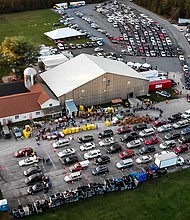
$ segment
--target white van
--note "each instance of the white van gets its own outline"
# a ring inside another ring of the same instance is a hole
[[[181,117],[185,119],[190,118],[190,109],[186,111],[182,114],[182,116]]]

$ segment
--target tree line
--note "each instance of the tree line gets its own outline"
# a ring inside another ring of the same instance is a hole
[[[190,18],[190,0],[134,0],[134,4],[135,3],[153,12],[166,17],[171,18],[171,20],[173,20],[177,21],[179,17],[180,18]]]
[[[52,8],[56,3],[69,2],[66,0],[0,0],[0,14],[8,13],[25,11],[30,10],[43,9],[48,8]],[[87,0],[86,2],[87,4],[94,3],[103,2],[103,0]],[[76,0],[71,0],[74,1],[78,1]]]

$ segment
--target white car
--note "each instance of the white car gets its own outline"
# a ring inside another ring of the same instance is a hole
[[[176,146],[176,141],[174,140],[169,140],[167,141],[166,141],[160,144],[159,147],[162,149],[172,148]]]
[[[149,155],[146,155],[142,156],[136,159],[136,162],[139,164],[144,164],[149,163],[152,159],[153,158]]]
[[[189,125],[189,121],[187,119],[185,120],[178,121],[178,122],[173,124],[173,128],[175,128],[176,129],[185,127]]]
[[[139,132],[139,136],[144,137],[152,135],[156,132],[155,131],[153,128],[148,128],[150,129],[144,129],[143,131]]]
[[[117,169],[123,169],[133,166],[133,161],[130,157],[129,159],[122,160],[118,162],[115,163]]]
[[[64,178],[65,182],[70,182],[81,179],[82,177],[82,175],[80,171],[76,171],[78,172],[74,172],[66,174]]]
[[[98,157],[100,157],[102,155],[99,149],[95,149],[97,150],[93,150],[88,152],[84,154],[84,158],[85,160],[88,159],[92,159]]]
[[[157,130],[159,133],[162,132],[170,131],[172,128],[171,124],[166,124],[164,125],[163,125],[157,128]]]
[[[52,144],[53,148],[58,148],[66,146],[69,146],[70,144],[70,140],[68,139],[62,139],[64,140],[59,140],[55,142]]]
[[[95,143],[93,142],[88,142],[80,146],[80,150],[83,151],[90,150],[96,147]]]
[[[60,158],[70,156],[75,154],[75,149],[71,148],[67,148],[69,149],[66,149],[58,153],[58,155]]]
[[[127,148],[131,148],[140,147],[141,145],[141,140],[139,139],[135,140],[134,140],[127,143],[126,146]]]
[[[102,147],[109,146],[115,143],[114,138],[112,137],[108,138],[106,138],[100,141],[99,143],[100,147]]]
[[[100,52],[103,51],[103,48],[97,47],[93,50],[96,52]]]
[[[160,152],[155,154],[154,157],[155,158],[159,155],[167,154],[168,153],[172,153],[169,151],[162,151]]]
[[[35,163],[38,163],[39,161],[35,156],[33,157],[29,157],[20,161],[19,162],[19,166],[24,166],[31,165]]]
[[[179,59],[180,61],[184,61],[185,59],[183,55],[179,55]]]

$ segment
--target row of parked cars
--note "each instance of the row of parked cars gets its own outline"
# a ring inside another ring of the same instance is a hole
[[[164,57],[177,56],[175,47],[174,47],[172,42],[165,29],[160,26],[157,21],[154,20],[148,16],[144,14],[139,13],[136,9],[133,9],[127,5],[116,2],[110,2],[110,3],[96,7],[96,11],[104,15],[109,23],[112,23],[114,28],[120,28],[121,36],[109,39],[114,43],[118,42],[124,46],[125,46],[127,55],[137,55],[151,57],[160,56]]]

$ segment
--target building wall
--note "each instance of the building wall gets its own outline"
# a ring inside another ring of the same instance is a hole
[[[37,118],[42,117],[44,116],[44,112],[41,110],[38,111],[27,113],[16,115],[3,118],[0,118],[0,123],[2,124],[6,124],[10,122],[14,123],[17,122],[28,120],[34,119]]]
[[[66,99],[72,99],[74,100],[76,105],[80,105],[81,104],[86,106],[102,104],[102,103],[111,102],[109,101],[116,98],[120,98],[125,99],[129,97],[134,97],[148,94],[148,88],[149,82],[146,80],[129,77],[115,74],[106,73],[99,77],[79,87],[64,95],[60,97],[59,97],[62,104],[63,105]]]
[[[55,99],[49,99],[49,100],[42,104],[41,107],[43,109],[52,107],[57,106],[61,105],[60,104],[60,101],[59,101]]]

